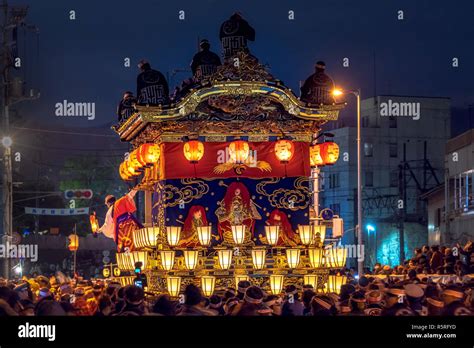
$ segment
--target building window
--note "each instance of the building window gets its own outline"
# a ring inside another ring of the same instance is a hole
[[[390,176],[389,179],[390,183],[390,187],[398,187],[398,174],[399,174],[397,170],[394,170],[390,172]]]
[[[330,204],[330,206],[329,206],[332,211],[337,215],[341,214],[340,213],[340,204],[338,203],[334,203],[336,204]]]
[[[362,127],[366,128],[369,127],[369,116],[362,116]]]
[[[331,173],[329,177],[329,187],[330,189],[334,188],[338,188],[340,186],[339,179],[339,173]]]
[[[396,143],[390,143],[389,146],[389,154],[391,158],[395,158],[398,157],[398,144]]]
[[[366,172],[365,173],[365,186],[368,187],[373,187],[373,173],[372,171],[368,171]]]
[[[397,121],[396,117],[390,116],[389,119],[389,128],[397,128]]]
[[[373,155],[373,144],[371,143],[364,143],[364,153],[365,157],[372,157]]]

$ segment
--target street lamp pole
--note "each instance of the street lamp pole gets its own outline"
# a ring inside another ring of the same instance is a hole
[[[357,247],[359,252],[366,252],[363,248],[362,215],[362,186],[361,163],[361,97],[361,93],[360,89],[343,91],[336,89],[332,92],[334,96],[339,96],[343,94],[352,94],[356,96],[357,102],[357,136],[356,140],[357,144],[357,216],[358,222],[356,227],[357,235]],[[363,274],[364,257],[358,257],[358,273],[361,277]]]

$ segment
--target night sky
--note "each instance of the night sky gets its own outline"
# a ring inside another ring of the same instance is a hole
[[[465,108],[474,103],[474,39],[474,2],[437,0],[361,1],[253,1],[249,0],[229,1],[216,0],[168,1],[143,0],[139,2],[118,0],[112,1],[80,0],[71,1],[55,0],[27,1],[11,1],[11,4],[29,4],[28,22],[40,27],[38,51],[36,37],[30,33],[27,37],[26,49],[25,68],[21,73],[26,75],[28,86],[41,90],[41,98],[35,101],[21,103],[21,111],[26,120],[40,122],[43,127],[78,127],[97,128],[109,135],[113,134],[107,127],[116,120],[115,108],[125,90],[135,91],[135,81],[138,70],[136,65],[140,59],[147,58],[154,68],[171,75],[173,69],[188,69],[192,56],[197,50],[197,38],[209,38],[214,52],[220,54],[218,35],[220,24],[235,11],[239,10],[256,30],[256,41],[250,44],[250,49],[262,62],[270,65],[272,73],[292,89],[298,90],[299,82],[311,74],[316,60],[325,60],[329,74],[335,79],[337,85],[347,88],[361,88],[363,97],[381,94],[452,97],[453,106]],[[83,118],[57,118],[54,113],[54,104],[65,99],[72,102],[96,102],[96,118],[93,122]],[[179,73],[170,80],[172,87],[191,74]],[[341,67],[344,56],[350,58],[350,68]],[[129,57],[132,63],[130,69],[123,66],[124,57]],[[452,68],[451,62],[453,57],[459,58],[459,68]],[[76,10],[76,21],[69,20],[69,10]],[[178,10],[185,10],[185,21],[178,20]],[[295,21],[288,20],[288,10],[295,10]],[[405,19],[401,21],[397,19],[397,10],[403,10]],[[376,63],[376,90],[374,84],[374,52]]]

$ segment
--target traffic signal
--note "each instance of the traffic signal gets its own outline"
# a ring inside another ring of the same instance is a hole
[[[90,189],[71,189],[65,191],[65,198],[69,200],[74,199],[91,199],[93,195],[93,191]]]

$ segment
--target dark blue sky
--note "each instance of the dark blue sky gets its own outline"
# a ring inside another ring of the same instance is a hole
[[[237,1],[210,0],[168,1],[149,0],[135,1],[59,0],[13,1],[31,6],[27,20],[40,28],[39,62],[36,57],[36,41],[29,35],[28,54],[25,60],[30,86],[41,89],[41,99],[23,104],[24,115],[29,119],[41,120],[44,124],[68,127],[102,127],[115,119],[115,108],[124,90],[135,90],[136,64],[142,58],[148,58],[154,67],[166,74],[177,68],[187,68],[197,46],[197,38],[209,38],[214,51],[220,54],[218,35],[219,25],[237,9],[256,30],[256,41],[250,44],[251,51],[263,62],[270,65],[272,73],[294,89],[298,89],[298,82],[311,74],[316,60],[326,60],[328,72],[340,86],[347,88],[361,88],[364,97],[374,95],[373,57],[376,52],[377,94],[389,94],[452,97],[454,106],[465,107],[474,101],[474,24],[474,1],[421,0],[325,1],[314,0],[270,1],[241,0]],[[96,121],[91,121],[81,118],[59,118],[54,115],[54,104],[65,99],[74,102],[96,102]],[[122,63],[125,57],[131,57],[132,66],[126,69]],[[178,18],[178,10],[186,10],[186,19],[182,22]],[[460,67],[451,68],[451,59],[458,56]],[[350,68],[342,68],[343,57],[350,58]],[[76,21],[69,20],[69,10],[76,10]],[[288,10],[295,10],[295,21],[288,20]],[[400,22],[397,18],[397,10],[403,10],[405,19]],[[174,79],[175,84],[188,75],[179,73]]]

